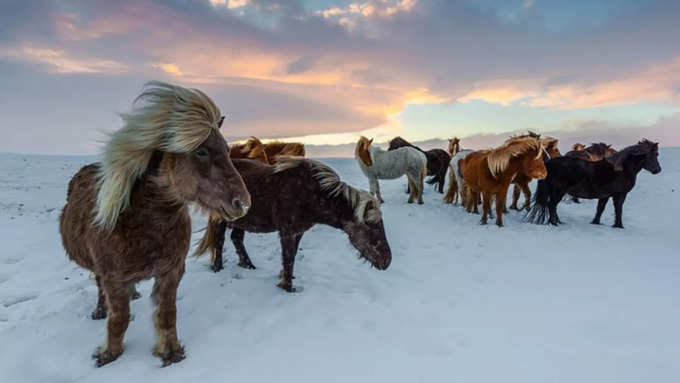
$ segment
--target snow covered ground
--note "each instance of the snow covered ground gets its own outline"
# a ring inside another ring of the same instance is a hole
[[[609,204],[601,227],[588,224],[594,213],[594,201],[559,205],[561,219],[567,223],[557,228],[522,223],[519,213],[510,213],[503,228],[478,225],[479,216],[467,215],[461,208],[442,204],[441,196],[428,187],[425,206],[406,205],[405,180],[381,182],[386,202],[382,209],[394,259],[388,271],[378,271],[359,261],[342,232],[318,225],[303,238],[296,268],[298,293],[288,294],[275,287],[280,266],[280,250],[276,234],[246,236],[246,245],[258,270],[236,268],[234,250],[228,243],[226,270],[216,274],[208,269],[208,258],[189,258],[178,298],[178,328],[188,359],[164,369],[150,351],[155,339],[151,320],[150,281],[139,286],[144,298],[132,302],[133,320],[126,335],[124,355],[110,365],[96,369],[89,355],[105,339],[105,322],[88,318],[96,302],[96,288],[88,273],[66,259],[58,233],[58,218],[70,177],[92,157],[0,156],[0,382],[130,381],[163,382],[500,382],[680,382],[680,148],[661,151],[662,174],[655,176],[643,171],[624,208],[624,231],[611,228],[613,209]],[[326,160],[350,183],[367,189],[367,182],[352,159]],[[195,217],[194,230],[204,227],[204,217]]]

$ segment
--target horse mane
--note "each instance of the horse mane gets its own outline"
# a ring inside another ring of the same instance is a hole
[[[195,150],[210,134],[213,130],[218,130],[222,121],[220,110],[209,97],[199,90],[186,88],[157,81],[152,81],[145,84],[143,92],[133,101],[133,109],[129,112],[120,114],[124,124],[123,128],[113,133],[105,147],[98,175],[98,191],[94,224],[110,230],[114,227],[120,214],[129,206],[131,191],[135,183],[145,172],[151,159],[153,152],[157,150],[174,153],[185,153]]]
[[[543,147],[541,142],[538,138],[528,136],[520,137],[508,139],[503,146],[487,151],[487,157],[488,167],[491,173],[494,178],[500,173],[506,170],[509,165],[510,161],[513,157],[517,157],[531,150],[537,150],[537,159],[543,154]]]
[[[290,169],[300,167],[307,167],[311,172],[313,177],[318,183],[322,192],[329,198],[342,198],[353,211],[355,216],[359,222],[377,222],[381,217],[379,208],[379,204],[371,194],[363,190],[355,188],[342,181],[337,173],[330,167],[318,161],[310,159],[294,156],[280,156],[277,163],[274,166],[274,173],[278,173]],[[374,209],[368,216],[365,215],[368,202],[373,202]],[[377,213],[373,213],[375,209]]]
[[[637,143],[637,144],[629,146],[623,149],[612,155],[605,158],[604,160],[613,165],[614,169],[617,171],[623,171],[623,164],[628,157],[632,155],[647,155],[651,153],[658,152],[658,143],[653,142],[645,138],[644,138]]]
[[[554,147],[558,144],[559,140],[558,139],[553,137],[546,136],[542,138],[540,138],[541,143],[546,150],[548,150]]]
[[[532,131],[528,130],[526,134],[510,136],[508,140],[505,141],[507,142],[515,139],[522,138],[535,138],[540,139],[541,137],[541,135]]]
[[[254,148],[259,146],[263,146],[262,142],[257,138],[254,136],[250,136],[246,142],[240,145],[240,151],[243,155],[244,154],[251,152]]]
[[[406,146],[407,147],[411,147],[423,152],[423,150],[417,146],[414,145],[404,139],[400,136],[398,136],[389,141],[389,149],[393,149]]]
[[[587,151],[596,154],[602,155],[606,155],[607,150],[611,147],[611,145],[601,142],[599,143],[591,143],[591,145],[584,149]]]
[[[580,143],[576,143],[572,146],[572,150],[574,151],[578,151],[583,150],[585,149],[585,145],[584,145]]]
[[[359,158],[364,165],[369,166],[366,159],[370,160],[370,155],[369,148],[372,142],[372,141],[362,135],[357,142],[355,149],[355,157]]]

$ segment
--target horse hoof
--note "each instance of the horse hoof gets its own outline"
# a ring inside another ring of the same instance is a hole
[[[178,345],[177,347],[165,352],[161,352],[156,349],[153,350],[153,355],[160,358],[163,362],[162,367],[165,367],[175,363],[177,363],[185,359],[185,352],[183,347]]]
[[[622,224],[616,224],[612,225],[613,228],[617,228],[622,229],[624,228]]]
[[[211,270],[216,273],[224,269],[224,266],[222,265],[216,265],[214,264],[210,266]]]
[[[100,367],[105,365],[117,359],[122,353],[122,351],[116,354],[112,353],[104,346],[98,348],[92,356],[95,361],[96,367]]]
[[[503,225],[502,223],[501,223],[496,223],[496,224],[499,228],[504,226]]]
[[[257,268],[251,263],[253,262],[240,262],[239,261],[238,266],[242,268],[247,269],[255,270]]]
[[[407,203],[411,204],[415,201],[412,200],[408,200]]]
[[[418,203],[420,205],[424,204],[423,200],[419,200]]]
[[[91,319],[96,320],[101,320],[106,318],[107,316],[107,312],[106,308],[101,307],[97,307],[91,314]]]
[[[596,225],[600,225],[600,221],[596,221],[594,220],[590,222],[591,224]]]
[[[284,290],[289,293],[293,293],[296,292],[296,288],[292,286],[292,284],[284,282],[281,282],[276,286]]]

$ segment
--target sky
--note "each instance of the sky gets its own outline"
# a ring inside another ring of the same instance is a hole
[[[131,0],[107,1],[85,0],[0,0],[0,151],[53,154],[97,154],[107,134],[122,126],[117,113],[126,111],[147,80],[161,80],[201,89],[211,96],[227,117],[222,132],[228,141],[252,137],[301,141],[318,147],[315,153],[324,154],[324,148],[351,143],[363,134],[383,143],[398,134],[415,142],[457,136],[481,146],[494,144],[507,135],[528,129],[591,142],[612,140],[633,143],[643,136],[661,141],[662,146],[680,146],[680,1],[604,0],[573,1],[523,0],[279,0]]]

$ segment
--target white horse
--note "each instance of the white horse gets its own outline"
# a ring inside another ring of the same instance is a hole
[[[469,154],[473,152],[473,150],[459,150],[453,157],[449,165],[450,170],[449,175],[450,178],[449,187],[444,199],[445,203],[452,203],[456,204],[459,200],[464,206],[465,190],[465,184],[463,178],[460,173],[458,164],[460,160],[465,158]]]
[[[384,201],[381,196],[378,179],[395,179],[400,177],[406,175],[408,179],[410,190],[408,203],[412,203],[417,199],[418,204],[423,204],[422,198],[424,187],[423,181],[427,171],[427,160],[425,154],[422,152],[410,147],[404,147],[389,151],[386,151],[378,147],[371,147],[372,141],[362,136],[357,143],[355,151],[355,156],[361,169],[369,180],[370,190],[371,194],[375,195],[382,204]]]

